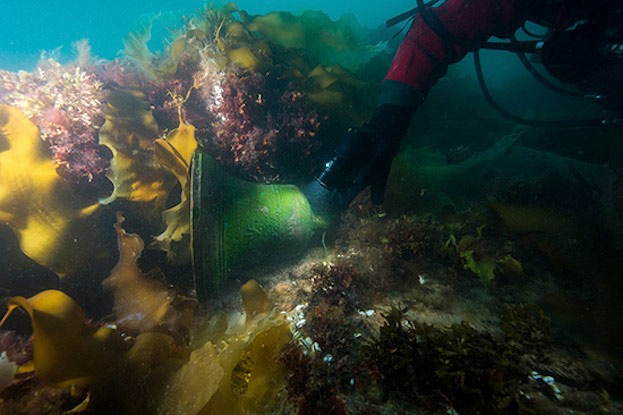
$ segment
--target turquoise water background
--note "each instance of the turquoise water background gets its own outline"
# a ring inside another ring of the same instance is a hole
[[[0,12],[0,70],[16,71],[33,69],[44,51],[62,63],[75,58],[72,43],[81,39],[88,39],[92,48],[92,56],[112,61],[123,48],[123,39],[147,20],[155,15],[159,16],[152,30],[152,40],[148,43],[152,50],[162,49],[165,39],[170,35],[167,29],[181,26],[184,17],[210,4],[220,7],[225,4],[226,0],[212,2],[200,0],[157,1],[116,0],[3,0]],[[305,10],[321,10],[335,20],[345,13],[353,13],[362,25],[372,29],[383,26],[386,20],[414,7],[416,0],[395,0],[390,2],[379,0],[237,0],[238,7],[252,14],[264,14],[271,11],[287,10],[297,15]],[[585,108],[588,103],[559,96],[544,87],[529,75],[514,55],[505,52],[485,51],[482,55],[485,76],[490,87],[497,89],[520,84],[524,93],[518,93],[516,87],[513,97],[497,94],[511,106],[515,104],[520,112],[533,105],[543,108],[545,102],[553,102],[548,106],[554,110],[560,106],[560,99],[565,100],[565,106]],[[464,75],[476,82],[471,59],[466,59],[457,65]]]
[[[210,2],[185,0],[173,1],[103,0],[37,0],[3,0],[0,15],[0,69],[13,70],[31,70],[43,51],[56,51],[62,56],[71,56],[71,43],[82,38],[89,39],[94,56],[106,59],[114,59],[123,47],[122,40],[142,18],[161,12],[161,33],[154,33],[154,48],[160,47],[162,37],[166,35],[166,26],[175,26],[181,22],[181,17],[201,8]],[[307,9],[322,10],[335,19],[344,13],[354,13],[363,25],[373,29],[395,15],[414,7],[415,0],[396,0],[391,2],[375,0],[289,0],[258,1],[254,0],[240,0],[235,3],[241,8],[253,14],[279,10],[286,10],[297,13]],[[217,6],[227,2],[212,2]]]

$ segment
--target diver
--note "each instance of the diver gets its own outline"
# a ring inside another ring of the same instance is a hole
[[[598,100],[606,109],[616,113],[616,123],[623,112],[623,3],[618,0],[448,0],[433,8],[437,0],[424,5],[422,0],[417,0],[412,24],[396,53],[382,85],[378,105],[365,125],[349,132],[343,139],[319,175],[304,187],[304,192],[316,213],[338,213],[346,208],[355,196],[370,185],[372,203],[382,204],[387,180],[392,162],[399,149],[400,142],[410,125],[412,116],[423,101],[429,91],[447,71],[448,65],[459,61],[468,53],[484,48],[491,37],[510,39],[509,48],[525,49],[515,37],[515,32],[527,22],[533,22],[548,29],[547,37],[543,41],[533,42],[533,52],[539,53],[541,61],[548,72],[562,82],[572,84],[578,94]]]

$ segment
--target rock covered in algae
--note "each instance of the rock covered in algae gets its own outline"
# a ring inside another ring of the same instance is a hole
[[[103,110],[106,104],[107,93],[90,64],[89,48],[87,41],[80,41],[76,43],[80,55],[76,61],[62,65],[53,59],[41,59],[34,71],[16,73],[0,70],[0,103],[17,107],[29,117],[40,129],[42,138],[49,148],[52,160],[61,168],[65,177],[84,183],[101,178],[108,164],[106,155],[97,144],[98,129],[104,121]]]
[[[276,75],[236,70],[230,70],[221,83],[218,98],[208,101],[208,106],[215,118],[210,131],[214,138],[206,144],[206,148],[217,157],[220,162],[228,166],[240,176],[261,182],[276,181],[309,174],[311,167],[310,161],[321,144],[317,137],[322,121],[318,112],[311,107],[301,89],[280,79]]]
[[[134,66],[143,68],[149,79],[140,82],[151,100],[150,105],[163,130],[175,127],[169,102],[175,93],[185,95],[182,111],[184,120],[196,127],[201,146],[241,176],[261,181],[291,181],[310,176],[315,154],[324,140],[332,140],[336,129],[342,130],[364,120],[369,102],[361,95],[365,83],[330,59],[316,57],[318,51],[342,56],[352,47],[366,48],[364,29],[345,18],[335,22],[323,13],[305,13],[301,16],[280,19],[280,12],[251,17],[229,4],[222,9],[209,7],[188,19],[184,27],[173,33],[169,46],[160,59],[147,48],[149,26],[130,37],[125,49]],[[274,19],[295,22],[282,24],[273,28],[271,33],[261,33]],[[293,36],[306,38],[304,43],[285,43],[285,48],[280,42]],[[324,43],[315,35],[320,21],[325,34]],[[366,62],[370,55],[365,53],[360,62]],[[311,51],[311,44],[320,45],[315,52]]]

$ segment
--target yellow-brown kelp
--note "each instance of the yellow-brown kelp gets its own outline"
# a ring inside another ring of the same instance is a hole
[[[195,302],[191,300],[184,301],[175,295],[175,291],[167,285],[163,274],[157,267],[146,273],[142,272],[137,263],[142,253],[144,246],[143,240],[136,234],[129,234],[122,228],[123,216],[118,212],[115,227],[117,233],[119,249],[119,260],[109,276],[103,281],[102,285],[113,292],[114,302],[113,310],[119,326],[124,330],[133,334],[142,333],[156,329],[179,334],[184,338],[190,323]]]
[[[246,314],[228,324],[206,324],[213,329],[196,328],[194,346],[190,354],[170,336],[161,333],[149,332],[138,335],[135,339],[124,338],[119,330],[107,327],[96,327],[86,323],[84,312],[75,301],[60,291],[50,290],[42,292],[30,298],[14,297],[9,300],[9,311],[0,326],[17,307],[24,309],[30,316],[34,334],[34,365],[36,374],[44,383],[58,387],[82,386],[92,393],[92,406],[105,405],[126,414],[208,414],[221,415],[251,413],[264,413],[282,404],[286,396],[283,365],[278,361],[282,350],[291,338],[289,324],[283,316],[274,311],[263,290],[254,280],[242,286],[243,306]],[[214,321],[226,321],[226,316],[214,316]]]
[[[353,71],[369,61],[371,57],[380,52],[386,45],[370,45],[365,42],[366,29],[360,25],[354,15],[345,15],[334,21],[324,12],[307,10],[296,16],[288,12],[272,12],[265,15],[251,16],[244,12],[240,13],[243,21],[251,32],[258,33],[265,39],[283,48],[290,49],[297,49],[311,61],[313,65],[321,64],[329,66],[339,65]]]
[[[178,107],[179,127],[169,132],[164,138],[155,138],[159,135],[158,127],[150,111],[145,110],[145,96],[137,90],[116,90],[111,93],[111,99],[106,111],[106,121],[100,132],[100,143],[110,148],[113,153],[108,178],[114,183],[114,192],[102,203],[110,203],[119,197],[134,202],[153,202],[153,212],[162,212],[162,217],[167,227],[161,234],[155,237],[152,245],[167,252],[169,261],[177,263],[186,262],[189,258],[189,203],[190,183],[188,179],[190,162],[197,145],[194,126],[182,122],[182,108],[186,99],[173,94],[173,105]],[[165,210],[165,203],[169,194],[174,187],[175,179],[181,186],[181,199],[179,204]]]
[[[212,332],[210,337],[191,352],[189,361],[170,378],[164,387],[167,392],[161,394],[156,414],[180,414],[227,415],[257,413],[268,413],[281,405],[286,398],[285,383],[285,369],[279,358],[284,347],[291,339],[289,324],[280,314],[275,313],[262,288],[253,280],[245,284],[241,289],[245,317],[238,322],[231,322]],[[198,341],[202,334],[196,333],[195,337]]]
[[[84,312],[76,302],[61,291],[47,290],[27,299],[23,297],[12,297],[9,301],[9,309],[0,326],[17,307],[26,311],[30,317],[33,329],[33,360],[35,372],[39,379],[46,384],[61,388],[65,388],[78,386],[87,388],[93,395],[93,400],[119,409],[125,408],[125,413],[141,413],[136,410],[145,402],[131,401],[127,397],[139,391],[140,380],[145,382],[149,377],[150,372],[170,359],[185,357],[184,349],[177,346],[172,337],[159,333],[145,333],[138,336],[132,343],[124,340],[120,331],[107,327],[98,327],[87,324]]]
[[[71,186],[58,175],[57,166],[50,158],[44,144],[41,140],[38,128],[18,109],[5,105],[0,105],[0,221],[6,222],[18,236],[21,250],[36,262],[55,271],[59,276],[63,276],[79,263],[80,251],[84,252],[85,242],[91,239],[88,233],[89,229],[81,220],[85,219],[97,209],[100,204],[85,202],[79,199],[72,190]]]
[[[184,123],[180,117],[179,127],[169,133],[165,138],[157,139],[155,143],[155,154],[160,164],[172,173],[180,184],[181,189],[180,202],[176,205],[166,210],[161,214],[167,227],[165,231],[155,237],[152,245],[166,251],[169,261],[177,263],[187,262],[190,256],[190,166],[193,154],[197,148],[197,142],[195,138],[195,128],[191,125]]]
[[[236,50],[237,63],[244,62],[241,66],[253,70],[259,68],[258,39],[263,40],[263,47],[272,51],[261,55],[266,56],[270,54],[274,72],[277,66],[285,78],[289,78],[300,85],[305,97],[325,113],[349,126],[361,124],[371,108],[366,107],[366,100],[362,99],[361,92],[366,90],[367,84],[353,73],[368,62],[381,49],[364,43],[365,29],[359,25],[354,17],[343,17],[334,22],[325,13],[314,11],[305,11],[299,17],[287,12],[272,12],[265,15],[251,16],[241,10],[242,24],[234,21],[230,26],[242,25],[246,32],[255,34],[253,47],[245,49],[239,43]]]
[[[114,185],[113,193],[101,202],[107,204],[118,198],[122,198],[135,202],[148,202],[155,201],[156,207],[163,209],[169,192],[174,184],[174,179],[159,165],[154,156],[154,141],[158,134],[158,126],[150,111],[145,110],[146,103],[144,94],[137,90],[115,90],[110,94],[109,101],[105,113],[106,121],[100,131],[99,144],[109,147],[113,154],[107,176]]]

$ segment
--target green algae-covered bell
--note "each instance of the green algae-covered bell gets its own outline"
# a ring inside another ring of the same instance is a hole
[[[324,222],[314,214],[307,199],[297,186],[281,184],[259,184],[239,179],[227,174],[212,157],[197,151],[193,158],[191,182],[191,235],[194,282],[199,300],[204,301],[224,282],[228,275],[275,261],[294,257],[304,252],[309,245],[314,235]]]

